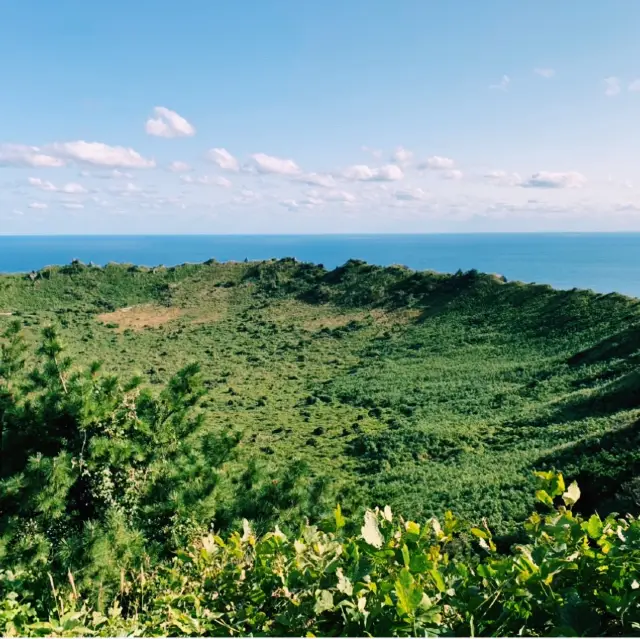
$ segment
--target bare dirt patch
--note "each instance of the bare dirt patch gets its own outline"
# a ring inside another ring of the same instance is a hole
[[[116,324],[118,333],[130,328],[136,331],[159,326],[176,319],[182,315],[182,311],[180,308],[151,305],[140,305],[119,309],[113,312],[98,315],[97,319],[106,324]]]

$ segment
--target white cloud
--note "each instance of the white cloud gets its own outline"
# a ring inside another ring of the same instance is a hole
[[[410,163],[413,158],[414,153],[400,145],[395,151],[392,156],[391,161],[396,163],[400,165],[406,165]]]
[[[206,158],[218,165],[221,169],[232,171],[239,171],[239,161],[224,148],[213,148],[206,154]]]
[[[529,178],[519,184],[523,187],[528,188],[547,188],[552,189],[577,188],[581,187],[586,183],[586,179],[581,173],[573,171],[567,172],[552,172],[542,171],[534,174]]]
[[[84,204],[76,202],[65,202],[61,205],[65,208],[71,210],[77,210],[84,209]]]
[[[408,189],[398,190],[394,192],[394,195],[397,200],[406,201],[420,201],[426,199],[429,195],[421,188],[416,188],[414,189]]]
[[[110,202],[97,196],[92,196],[91,199],[98,206],[106,208],[111,206]]]
[[[356,197],[351,193],[345,191],[339,190],[331,190],[320,195],[320,197],[326,201],[331,202],[340,202],[351,203],[356,201]]]
[[[191,167],[188,163],[180,161],[173,161],[168,167],[169,171],[176,173],[185,173],[191,171]]]
[[[620,83],[620,79],[616,77],[612,76],[604,79],[605,86],[605,96],[614,96],[619,94],[621,90]]]
[[[195,178],[187,175],[182,175],[181,179],[184,183],[191,184],[196,184],[210,186],[221,186],[227,188],[232,186],[232,183],[227,179],[223,177],[219,176],[203,176]]]
[[[340,202],[348,204],[354,203],[357,199],[355,195],[343,190],[331,190],[319,192],[316,190],[311,190],[306,193],[306,198],[300,202],[308,206],[316,206],[330,202]]]
[[[240,204],[250,204],[257,201],[262,199],[262,196],[254,191],[249,189],[244,189],[240,191],[240,195],[233,198],[233,202]]]
[[[404,174],[401,168],[396,165],[388,165],[378,168],[373,168],[366,165],[355,165],[347,168],[342,174],[347,180],[360,181],[397,181],[404,178]]]
[[[60,187],[55,186],[52,182],[43,180],[39,178],[30,177],[28,180],[29,184],[34,187],[44,191],[65,193],[70,194],[80,194],[87,193],[87,190],[81,185],[77,183],[68,183]]]
[[[279,158],[261,153],[258,153],[251,156],[258,172],[270,174],[293,175],[297,175],[301,173],[300,167],[292,160]]]
[[[298,181],[311,186],[321,186],[326,188],[330,188],[335,186],[335,180],[331,175],[318,173],[308,173],[301,175],[298,179]]]
[[[455,168],[455,163],[452,159],[444,157],[436,156],[432,156],[425,161],[420,163],[417,168],[421,170],[429,169],[430,170],[451,170]]]
[[[354,165],[347,168],[343,173],[343,175],[346,179],[364,181],[373,179],[375,175],[376,169],[371,168],[366,165]]]
[[[109,177],[112,179],[129,179],[129,180],[133,179],[133,174],[125,172],[120,171],[116,169],[114,169],[109,173]]]
[[[155,161],[146,159],[133,149],[120,146],[111,146],[97,142],[75,141],[74,142],[56,143],[46,147],[49,152],[60,158],[91,165],[118,168],[150,168],[155,167]]]
[[[534,68],[534,73],[542,77],[546,78],[550,78],[554,76],[555,74],[555,70],[551,68]]]
[[[112,171],[105,173],[87,171],[87,170],[80,171],[80,176],[90,178],[105,179],[126,179],[130,180],[134,178],[133,173],[124,172],[117,169],[112,170]]]
[[[453,170],[447,170],[442,173],[442,177],[445,179],[454,180],[458,180],[462,179],[463,175],[462,171],[455,169],[451,169]]]
[[[628,87],[628,91],[633,92],[640,92],[640,79],[636,79],[629,83]]]
[[[491,182],[503,186],[516,186],[521,184],[522,180],[521,176],[517,173],[511,173],[501,170],[495,170],[487,173],[484,177]]]
[[[109,188],[110,192],[123,195],[141,193],[142,189],[132,182],[127,183],[123,185],[116,184]]]
[[[61,159],[48,154],[42,151],[39,147],[16,144],[0,144],[0,165],[38,168],[55,167],[59,167],[64,166],[65,162]]]
[[[307,208],[311,208],[319,206],[324,204],[324,200],[320,198],[315,195],[308,195],[304,198],[299,203]]]
[[[49,191],[53,192],[57,190],[54,184],[48,181],[44,181],[39,178],[30,177],[27,182],[31,185],[44,191]]]
[[[290,210],[296,210],[300,207],[296,200],[292,199],[286,199],[279,202],[280,205]]]
[[[490,85],[489,89],[495,89],[505,91],[507,90],[509,85],[511,81],[509,76],[507,75],[503,75],[499,83],[498,84]]]
[[[367,146],[362,146],[361,148],[364,152],[369,154],[373,157],[377,159],[381,159],[383,154],[382,151],[383,150],[371,148]]]
[[[611,175],[610,174],[607,178],[606,182],[613,187],[622,188],[627,190],[633,188],[633,183],[628,180],[621,180]]]
[[[81,185],[77,183],[68,183],[60,188],[60,192],[71,194],[80,194],[87,193],[87,190]]]
[[[155,107],[154,112],[157,117],[148,119],[145,126],[145,130],[149,135],[166,138],[185,137],[192,137],[195,133],[195,128],[184,118],[177,113],[165,107]]]
[[[623,202],[614,204],[614,210],[617,212],[625,212],[636,213],[640,212],[640,203],[634,202]]]
[[[45,203],[36,201],[29,204],[29,208],[31,209],[40,210],[44,210],[48,208],[48,205]]]

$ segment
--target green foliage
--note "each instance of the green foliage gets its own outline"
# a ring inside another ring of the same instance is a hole
[[[361,535],[347,534],[338,507],[335,521],[329,520],[318,526],[302,525],[297,534],[287,535],[278,530],[257,536],[245,519],[242,531],[224,537],[210,532],[179,551],[171,561],[123,573],[120,590],[102,611],[94,608],[69,574],[64,584],[55,584],[41,600],[29,593],[29,584],[20,574],[4,571],[0,585],[0,628],[6,635],[109,636],[239,636],[256,635],[283,636],[634,636],[640,627],[640,522],[631,516],[584,519],[565,506],[556,506],[544,514],[533,513],[525,523],[526,539],[506,554],[497,553],[488,528],[471,528],[469,532],[476,538],[477,551],[471,559],[458,549],[467,527],[448,512],[443,520],[432,519],[422,525],[394,517],[390,509],[367,511]],[[562,496],[563,476],[544,472],[545,496]]]
[[[202,405],[206,428],[221,433],[243,433],[243,443],[218,478],[226,524],[253,513],[247,506],[230,506],[241,477],[254,462],[251,498],[269,494],[272,476],[287,473],[292,459],[302,460],[306,469],[298,483],[324,485],[324,504],[338,498],[348,514],[370,503],[389,503],[397,512],[417,517],[441,515],[447,507],[468,518],[482,511],[499,535],[513,534],[532,505],[532,468],[556,468],[579,480],[588,496],[588,509],[638,511],[640,467],[639,310],[637,300],[582,291],[555,291],[549,287],[522,284],[475,272],[448,275],[372,266],[353,259],[334,271],[288,259],[246,263],[208,263],[149,269],[127,265],[50,267],[33,280],[19,276],[0,276],[0,311],[13,312],[24,326],[29,368],[42,325],[56,324],[70,356],[79,361],[102,360],[106,369],[125,379],[139,374],[143,387],[161,388],[184,366],[198,361],[207,393]],[[255,517],[270,517],[282,506],[275,501]],[[138,325],[127,319],[139,309],[147,313]],[[0,315],[0,331],[12,320]]]
[[[640,513],[640,310],[637,300],[512,282],[473,271],[451,275],[376,267],[353,259],[334,271],[288,259],[256,263],[202,264],[150,269],[127,265],[50,267],[30,276],[0,276],[0,551],[3,617],[8,631],[48,634],[119,634],[332,633],[455,634],[631,633],[635,598],[623,617],[603,606],[605,592],[616,598],[628,581],[598,582],[619,569],[606,563],[616,547],[598,546],[619,525],[633,563],[635,518],[613,519],[610,512]],[[578,551],[592,562],[583,573],[564,567],[550,582],[524,581],[513,572],[569,560]],[[232,541],[244,518],[250,523],[254,545]],[[203,543],[224,563],[201,563]],[[307,545],[321,559],[297,555],[296,541]],[[341,556],[329,560],[320,549],[339,543]],[[390,504],[392,511],[366,512],[370,503]],[[218,582],[245,574],[245,586]],[[381,586],[372,596],[365,575]],[[278,549],[257,553],[269,539]],[[74,361],[103,361],[80,369]],[[531,549],[531,561],[514,544]],[[576,480],[566,485],[556,470]],[[593,610],[604,620],[592,623]]]
[[[205,442],[210,448],[212,441],[196,434],[202,431],[204,415],[194,410],[204,392],[198,365],[188,365],[175,374],[161,393],[154,395],[135,378],[123,384],[115,377],[101,375],[99,362],[84,370],[74,370],[52,327],[45,328],[39,354],[42,363],[20,378],[24,343],[17,324],[10,325],[3,348],[0,414],[3,456],[0,471],[0,507],[4,560],[14,565],[47,566],[54,570],[83,567],[84,579],[105,578],[114,559],[140,560],[144,541],[168,545],[167,530],[194,507],[201,518],[214,517],[214,505],[209,503],[217,483],[216,467],[204,455]],[[217,436],[217,460],[220,465],[228,458],[237,442],[236,438]],[[180,481],[182,473],[198,471],[196,482]],[[95,560],[112,554],[110,562]]]

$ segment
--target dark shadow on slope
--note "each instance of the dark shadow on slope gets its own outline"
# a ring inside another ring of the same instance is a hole
[[[628,410],[640,407],[640,371],[634,370],[603,386],[592,394],[586,396],[582,395],[575,396],[563,403],[553,408],[545,415],[540,415],[524,420],[515,422],[512,426],[536,426],[541,427],[575,421],[590,417],[604,417],[624,410]]]
[[[617,379],[633,370],[640,370],[640,350],[636,353],[620,359],[614,359],[603,365],[607,367],[605,368],[601,365],[595,364],[591,367],[587,366],[582,377],[574,379],[570,385],[577,390],[593,387],[598,384],[600,385]]]
[[[640,325],[635,324],[603,340],[590,348],[577,353],[568,360],[569,365],[573,366],[588,365],[611,360],[628,358],[640,350]]]
[[[554,469],[561,471],[568,480],[576,480],[580,487],[582,496],[578,504],[578,510],[583,513],[598,511],[601,515],[620,510],[623,504],[620,494],[624,484],[630,482],[640,475],[640,420],[604,435],[586,439],[568,448],[539,458],[535,464],[533,470]]]

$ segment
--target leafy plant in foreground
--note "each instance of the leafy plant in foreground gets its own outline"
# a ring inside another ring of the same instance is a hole
[[[298,536],[285,536],[279,529],[257,537],[246,520],[242,530],[225,538],[210,533],[178,553],[173,561],[145,570],[123,574],[120,592],[103,612],[92,608],[76,590],[71,574],[67,586],[54,585],[48,610],[39,607],[19,573],[4,571],[0,585],[0,627],[5,634],[75,636],[79,635],[208,636],[268,635],[285,636],[439,636],[537,636],[632,635],[640,629],[640,522],[632,517],[602,519],[596,514],[585,519],[572,511],[581,494],[575,482],[566,488],[561,474],[537,473],[540,486],[537,497],[546,514],[534,513],[526,523],[527,543],[515,546],[509,554],[498,555],[489,529],[484,525],[468,529],[449,512],[442,521],[432,519],[424,524],[395,518],[388,507],[366,512],[359,536],[347,534],[346,522],[338,506],[332,519],[319,527],[303,525]],[[480,544],[476,558],[469,559],[456,553],[456,543],[468,533]]]

